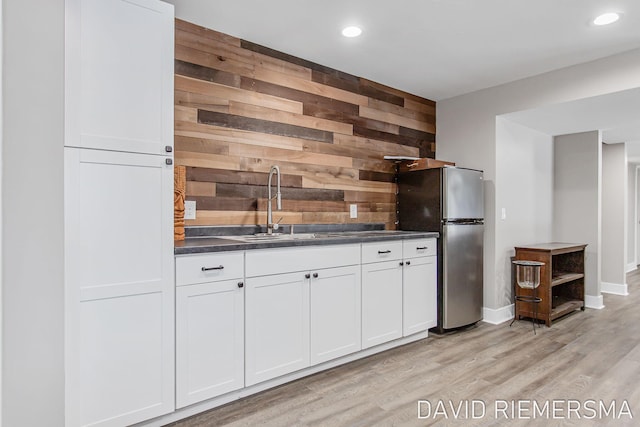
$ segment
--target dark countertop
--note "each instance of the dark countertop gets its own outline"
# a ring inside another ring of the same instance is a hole
[[[231,236],[217,236],[189,237],[182,241],[175,241],[175,255],[182,255],[213,252],[289,247],[327,245],[397,240],[419,238],[438,238],[440,233],[434,232],[400,231],[371,230],[369,231],[353,231],[321,232],[315,233],[315,237],[294,239],[282,234],[282,238],[268,239],[248,242],[229,238]]]

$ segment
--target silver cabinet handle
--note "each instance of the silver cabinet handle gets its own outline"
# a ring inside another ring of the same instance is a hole
[[[203,267],[200,269],[204,272],[206,271],[217,270],[223,270],[225,266],[221,265],[217,267]]]

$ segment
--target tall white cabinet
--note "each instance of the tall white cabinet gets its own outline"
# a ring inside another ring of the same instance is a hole
[[[65,289],[66,299],[65,328],[66,426],[115,426],[128,425],[171,412],[174,408],[174,384],[173,189],[173,6],[157,0],[66,0],[65,64]]]

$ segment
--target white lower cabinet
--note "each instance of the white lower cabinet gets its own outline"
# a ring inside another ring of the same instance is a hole
[[[246,262],[246,385],[249,386],[360,350],[360,244],[355,244],[330,246],[319,246],[307,248],[281,248],[247,251]]]
[[[65,147],[65,347],[66,423],[67,427],[86,426],[114,426],[129,425],[172,412],[174,408],[174,306],[173,211],[173,168],[160,156]]]
[[[359,266],[348,266],[337,268],[320,270],[312,274],[310,285],[310,302],[311,306],[310,319],[311,335],[310,339],[311,351],[311,364],[317,364],[361,350],[361,294],[360,271]]]
[[[435,238],[422,238],[420,239],[406,239],[403,243],[403,336],[407,336],[424,331],[437,325],[437,242]]]
[[[362,348],[368,348],[402,337],[403,307],[403,300],[402,277],[403,269],[400,260],[385,261],[362,265]]]
[[[418,332],[425,331],[437,325],[437,301],[436,296],[437,288],[436,284],[437,266],[435,255],[430,257],[420,257],[404,261],[403,280],[403,336],[408,336]]]
[[[244,252],[239,252],[222,253],[177,257],[176,263],[176,407],[181,408],[244,387],[244,281],[243,277],[244,263]]]
[[[372,347],[424,331],[436,324],[436,270],[435,239],[412,240],[326,246],[278,248],[179,256],[176,260],[176,407],[181,408],[237,390],[258,384]],[[118,333],[137,333],[119,329]]]
[[[176,406],[179,408],[244,387],[244,296],[241,279],[207,283],[177,287],[176,292]]]
[[[309,279],[301,272],[246,278],[246,385],[250,386],[309,366],[310,361],[309,344]]]

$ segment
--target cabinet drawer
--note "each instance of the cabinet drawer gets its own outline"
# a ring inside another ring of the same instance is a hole
[[[223,253],[196,255],[182,256],[176,258],[176,286],[240,278],[244,275],[244,252],[231,252],[229,253]]]
[[[362,263],[367,263],[390,260],[398,260],[402,258],[403,241],[388,241],[386,242],[380,242],[362,243]]]
[[[291,272],[304,271],[360,264],[360,248],[358,244],[306,247],[302,248],[298,247],[273,248],[247,251],[246,256],[246,276],[251,277]]]
[[[435,256],[437,253],[437,243],[435,238],[425,238],[421,239],[411,239],[403,241],[403,258],[410,258],[426,256]]]

